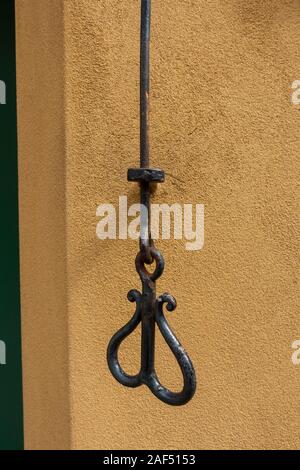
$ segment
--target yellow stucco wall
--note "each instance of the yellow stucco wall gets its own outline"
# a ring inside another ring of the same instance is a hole
[[[166,290],[176,296],[179,308],[167,318],[193,359],[198,375],[198,394],[188,406],[174,409],[157,401],[145,387],[133,390],[123,388],[111,377],[106,364],[106,348],[111,335],[131,317],[133,307],[126,299],[127,290],[141,287],[134,266],[137,241],[101,241],[96,238],[96,209],[99,203],[117,203],[119,196],[129,194],[131,202],[137,200],[137,188],[125,181],[127,168],[139,164],[138,86],[139,62],[139,1],[113,0],[17,0],[17,34],[23,344],[26,448],[120,449],[295,448],[300,446],[299,425],[300,366],[291,364],[292,342],[300,337],[298,268],[299,264],[299,111],[291,103],[291,83],[300,76],[300,2],[296,0],[210,0],[153,0],[151,133],[153,165],[167,170],[167,181],[156,190],[155,202],[205,203],[205,248],[197,252],[185,251],[185,241],[158,241],[166,260],[166,270],[158,286],[158,293]],[[177,387],[181,376],[165,344],[158,338],[157,359],[159,374],[169,386]],[[139,332],[122,349],[123,368],[136,372],[139,361]]]
[[[26,446],[33,449],[54,448],[68,448],[70,444],[70,417],[68,355],[67,282],[66,267],[66,242],[65,165],[64,86],[63,57],[64,43],[62,2],[56,0],[48,1],[16,1],[18,126],[20,235],[22,328],[25,438]]]

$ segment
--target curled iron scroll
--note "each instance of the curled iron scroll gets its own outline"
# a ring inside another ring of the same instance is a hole
[[[110,370],[112,374],[118,382],[127,387],[136,387],[145,384],[157,398],[170,405],[185,405],[193,396],[196,389],[196,378],[194,368],[188,355],[173,332],[165,317],[164,304],[169,312],[176,310],[176,299],[167,292],[155,299],[155,282],[162,273],[164,268],[164,260],[159,251],[152,247],[151,253],[156,262],[156,268],[151,275],[142,261],[141,253],[137,256],[136,266],[142,281],[143,289],[142,293],[136,290],[131,290],[128,294],[128,300],[136,303],[136,310],[131,320],[112,337],[108,347],[107,357]],[[173,392],[163,386],[158,377],[155,368],[154,357],[155,335],[155,326],[156,324],[177,361],[183,375],[183,389],[179,392]],[[118,351],[121,344],[137,327],[142,321],[141,369],[137,375],[129,375],[123,370],[118,360]]]

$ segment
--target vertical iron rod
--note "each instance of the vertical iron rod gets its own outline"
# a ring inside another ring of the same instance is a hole
[[[150,37],[151,15],[151,0],[142,0],[141,17],[141,40],[140,63],[140,164],[142,168],[149,167],[149,102],[150,80]]]
[[[151,0],[141,0],[141,26],[140,75],[140,169],[132,168],[128,170],[128,181],[135,181],[140,183],[141,223],[140,251],[136,258],[136,268],[142,283],[142,292],[131,290],[128,294],[128,299],[136,304],[136,310],[131,320],[113,336],[108,346],[107,355],[108,364],[112,374],[121,384],[130,387],[137,387],[143,384],[147,385],[153,394],[165,403],[172,405],[184,405],[193,397],[196,387],[196,381],[195,372],[191,360],[172,331],[164,315],[163,308],[165,304],[168,311],[172,311],[177,307],[175,298],[166,293],[156,298],[156,282],[164,272],[164,259],[151,238],[151,184],[164,181],[164,172],[159,169],[150,168],[149,129],[149,100],[150,78],[150,34],[151,12]],[[183,376],[183,387],[181,392],[172,392],[162,385],[155,370],[155,336],[156,324],[177,361]],[[141,367],[139,373],[135,375],[126,374],[119,363],[118,352],[121,342],[133,332],[141,322]],[[150,273],[145,265],[155,263],[154,269]]]
[[[141,39],[140,62],[140,168],[148,168],[150,163],[149,126],[149,103],[150,81],[150,40],[151,18],[151,0],[141,0]],[[150,219],[151,216],[150,211],[150,183],[145,181],[141,183],[140,187],[141,193],[141,236],[140,245],[145,257],[146,263],[151,263],[152,259],[150,252]]]

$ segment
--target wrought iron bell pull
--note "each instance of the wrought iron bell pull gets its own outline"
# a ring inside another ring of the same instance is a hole
[[[173,311],[176,307],[176,299],[167,292],[156,299],[156,281],[164,272],[164,259],[162,255],[154,245],[150,232],[151,214],[150,210],[151,184],[164,182],[165,176],[163,170],[149,168],[149,108],[150,32],[151,0],[141,0],[141,39],[140,90],[140,169],[128,169],[128,181],[138,182],[140,186],[141,218],[141,227],[140,250],[136,258],[135,264],[142,283],[142,292],[131,290],[128,294],[128,301],[136,303],[136,310],[130,321],[113,336],[108,346],[107,357],[109,367],[112,374],[118,382],[127,387],[136,387],[145,384],[157,398],[170,405],[184,405],[193,397],[196,387],[196,381],[195,372],[191,360],[172,331],[165,317],[163,309],[165,304],[168,311]],[[183,388],[181,392],[172,392],[161,384],[155,370],[155,336],[156,324],[176,359],[183,374]],[[141,367],[138,375],[128,375],[122,368],[118,359],[118,351],[121,344],[135,329],[141,323],[142,328],[141,349]],[[148,271],[147,266],[155,262],[155,268],[153,272]]]

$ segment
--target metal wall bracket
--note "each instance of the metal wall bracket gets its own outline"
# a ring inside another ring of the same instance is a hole
[[[156,281],[164,272],[164,258],[154,245],[150,232],[151,222],[151,184],[164,182],[165,177],[164,170],[149,168],[149,65],[151,0],[141,0],[141,43],[140,122],[140,168],[128,170],[128,181],[138,182],[140,186],[141,204],[141,229],[140,250],[136,258],[135,264],[142,283],[142,292],[131,290],[128,294],[128,301],[136,303],[136,310],[131,320],[113,336],[108,346],[107,357],[109,367],[112,374],[118,382],[127,387],[136,387],[145,384],[157,398],[170,405],[185,405],[193,396],[196,389],[196,378],[194,368],[189,357],[172,331],[165,317],[163,309],[165,304],[168,311],[173,311],[176,307],[176,301],[174,297],[167,293],[156,298]],[[173,353],[182,371],[184,385],[181,392],[172,392],[161,384],[155,370],[155,335],[156,325]],[[142,327],[141,362],[140,372],[136,375],[128,375],[122,368],[118,359],[118,351],[121,344],[137,327],[140,322]],[[148,271],[147,266],[155,262],[155,268],[153,272]]]

